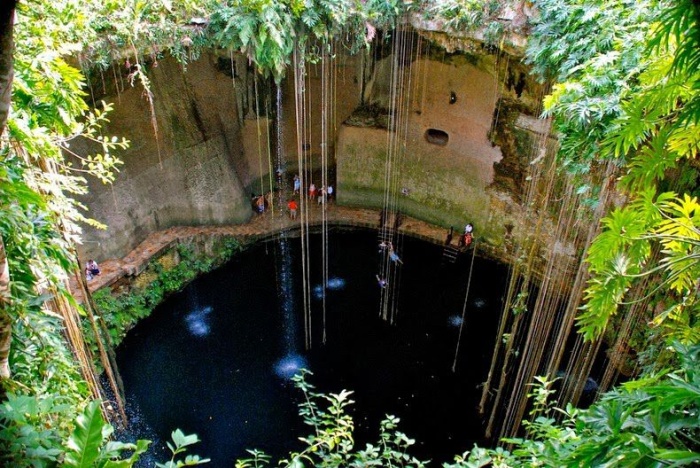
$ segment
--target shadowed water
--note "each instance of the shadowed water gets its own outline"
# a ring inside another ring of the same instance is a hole
[[[195,453],[212,458],[211,467],[231,467],[235,458],[246,456],[245,448],[259,448],[277,457],[301,446],[297,438],[308,433],[296,412],[301,395],[288,380],[302,366],[315,372],[310,381],[323,392],[355,391],[353,413],[356,425],[356,447],[377,440],[379,420],[388,412],[401,418],[400,429],[418,441],[413,454],[442,462],[471,447],[483,432],[475,410],[491,353],[505,279],[504,267],[477,259],[465,318],[461,352],[456,374],[451,372],[455,343],[460,328],[470,258],[460,258],[456,264],[441,265],[441,247],[406,238],[403,242],[397,322],[392,326],[378,318],[380,293],[375,278],[378,269],[376,232],[332,232],[329,239],[330,266],[326,288],[327,344],[321,345],[321,302],[312,299],[313,349],[304,351],[302,292],[299,238],[288,238],[251,247],[222,268],[202,277],[169,299],[131,331],[117,352],[129,404],[137,418],[132,437],[157,438],[151,459],[166,460],[164,442],[175,428],[197,433],[203,441],[192,448]],[[311,294],[314,299],[322,293],[320,236],[311,236]]]

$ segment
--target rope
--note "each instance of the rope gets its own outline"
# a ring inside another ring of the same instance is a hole
[[[466,323],[466,311],[469,295],[474,263],[476,250],[476,243],[474,240],[473,243],[472,256],[471,260],[465,297],[463,307],[459,332],[455,352],[452,368],[452,372],[455,373],[456,371],[457,362],[465,321]]]

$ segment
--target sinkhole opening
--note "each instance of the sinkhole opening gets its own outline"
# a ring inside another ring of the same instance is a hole
[[[278,459],[302,448],[297,438],[311,433],[296,412],[303,395],[289,380],[302,367],[314,372],[308,379],[320,392],[337,393],[344,389],[352,390],[356,448],[378,443],[379,422],[387,413],[400,417],[399,430],[418,441],[409,453],[438,464],[484,441],[481,419],[477,412],[481,383],[485,380],[494,343],[507,271],[503,265],[476,258],[466,316],[462,317],[470,258],[459,258],[455,264],[442,262],[442,247],[407,237],[397,246],[403,262],[396,294],[396,321],[391,325],[380,318],[381,291],[376,280],[380,261],[376,231],[330,230],[328,240],[329,265],[324,288],[323,271],[311,269],[310,283],[303,284],[301,239],[287,236],[250,247],[224,266],[193,281],[184,290],[168,298],[130,332],[117,351],[132,425],[125,439],[148,438],[154,441],[152,452],[145,462],[168,459],[165,443],[175,428],[197,433],[201,441],[192,452],[212,459],[212,466],[232,466],[235,459],[247,456],[246,449],[260,449]],[[303,295],[306,290],[311,308],[312,349],[305,349]],[[311,265],[321,265],[323,238],[312,234],[308,244]],[[464,326],[457,369],[451,369],[460,326]],[[325,322],[326,342],[322,343]]]
[[[449,135],[445,131],[437,129],[431,128],[426,130],[425,135],[425,139],[430,143],[441,146],[447,146],[449,139]]]

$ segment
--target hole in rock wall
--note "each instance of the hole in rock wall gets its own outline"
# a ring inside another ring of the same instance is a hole
[[[441,146],[446,146],[449,140],[449,135],[444,131],[437,129],[431,129],[426,130],[425,135],[425,139],[430,143]]]

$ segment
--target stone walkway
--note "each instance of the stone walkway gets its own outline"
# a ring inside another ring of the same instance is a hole
[[[301,222],[301,215],[295,220],[291,220],[286,211],[268,210],[264,215],[254,215],[247,224],[219,226],[179,226],[152,233],[123,259],[108,259],[100,262],[101,274],[87,282],[91,292],[113,284],[122,277],[136,275],[144,269],[152,257],[180,242],[198,236],[233,236],[244,242],[251,242],[269,237],[284,230],[300,228]],[[326,211],[328,225],[378,228],[380,212],[375,210],[343,207],[329,202]],[[398,231],[430,242],[442,244],[447,233],[445,229],[402,215],[403,219]],[[309,214],[309,226],[320,226],[322,222],[322,209],[312,202]],[[71,287],[78,302],[82,302],[82,295],[72,283]],[[390,216],[385,224],[393,227],[394,218]],[[457,242],[457,234],[453,242]]]

